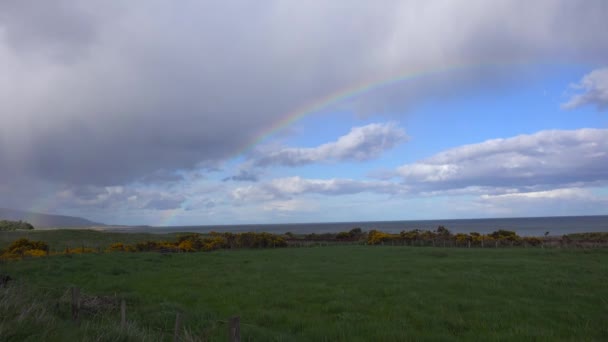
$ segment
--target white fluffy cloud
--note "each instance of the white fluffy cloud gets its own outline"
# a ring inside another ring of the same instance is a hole
[[[608,67],[597,69],[584,76],[580,82],[571,86],[572,89],[580,92],[580,93],[573,95],[568,102],[562,104],[562,108],[567,109],[572,109],[586,105],[596,106],[598,110],[603,110],[608,109]]]
[[[540,199],[585,199],[591,197],[590,191],[586,189],[576,188],[562,188],[558,189],[555,189],[543,191],[523,192],[510,193],[495,195],[482,195],[480,199],[495,201],[525,200],[529,199],[533,200]]]
[[[406,191],[403,187],[388,181],[366,181],[347,179],[307,179],[296,176],[292,177],[280,178],[258,184],[241,187],[236,188],[232,193],[232,197],[238,201],[264,201],[287,198],[294,195],[309,194],[336,195],[342,195],[355,194],[364,192],[388,194],[397,194]]]
[[[393,148],[407,139],[405,131],[396,124],[397,123],[375,123],[364,126],[352,128],[349,133],[338,138],[337,141],[326,143],[316,147],[308,148],[282,148],[278,150],[270,151],[258,151],[257,155],[253,157],[253,165],[258,166],[283,165],[288,166],[296,166],[313,163],[321,162],[344,161],[364,161],[377,158],[385,151]]]
[[[232,191],[232,198],[241,201],[266,201],[303,194],[344,195],[364,192],[390,195],[419,194],[425,196],[477,194],[486,199],[536,198],[545,197],[557,198],[579,192],[578,188],[562,190],[566,186],[589,187],[608,183],[608,129],[581,129],[569,131],[552,130],[502,139],[495,139],[476,144],[461,146],[442,152],[421,161],[399,167],[396,173],[403,182],[384,180],[375,181],[344,179],[306,179],[298,176],[281,178],[237,188]]]
[[[422,191],[427,190],[445,190],[472,187],[489,187],[520,188],[544,186],[554,186],[575,183],[591,184],[608,181],[608,129],[580,129],[569,131],[550,130],[528,135],[522,135],[510,138],[489,140],[481,143],[456,147],[415,163],[404,165],[398,169],[398,173],[407,184]]]
[[[596,195],[590,189],[573,187],[574,188],[560,188],[548,190],[512,193],[496,195],[481,195],[473,204],[478,205],[478,209],[497,216],[503,215],[534,216],[575,215],[592,215],[605,214],[605,209],[608,204],[608,197]]]

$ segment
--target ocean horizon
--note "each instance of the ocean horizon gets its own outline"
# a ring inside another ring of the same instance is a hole
[[[542,236],[547,232],[552,236],[576,233],[591,232],[608,232],[608,215],[596,215],[594,216],[563,216],[541,217],[499,218],[456,219],[422,220],[372,221],[330,222],[306,223],[250,224],[174,226],[143,226],[115,229],[122,231],[159,233],[187,232],[204,233],[213,231],[220,232],[266,232],[280,234],[290,232],[295,234],[328,233],[336,233],[342,231],[347,231],[354,228],[360,228],[365,231],[375,229],[391,233],[398,233],[404,230],[420,229],[425,230],[433,230],[442,225],[454,233],[468,233],[473,232],[484,233],[490,233],[499,229],[514,230],[519,236]]]

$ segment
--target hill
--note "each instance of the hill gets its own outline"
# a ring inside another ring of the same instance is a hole
[[[103,226],[104,224],[91,221],[83,218],[71,216],[58,215],[44,214],[18,210],[0,208],[0,220],[9,220],[16,221],[21,220],[26,221],[31,224],[36,228],[66,227],[80,227]]]

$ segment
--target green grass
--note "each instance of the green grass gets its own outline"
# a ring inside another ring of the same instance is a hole
[[[527,340],[608,340],[608,250],[540,249],[457,249],[402,247],[335,246],[331,247],[222,251],[204,253],[163,255],[150,253],[123,253],[59,256],[0,264],[0,273],[7,273],[17,280],[14,285],[0,294],[14,303],[0,303],[0,336],[7,340],[171,340],[175,313],[182,312],[186,329],[190,340],[226,340],[226,318],[236,314],[241,316],[243,341],[319,341],[498,340],[516,341]],[[69,322],[69,295],[66,291],[72,285],[81,287],[84,294],[128,299],[129,330],[122,333],[118,327],[119,314],[117,309],[85,313],[80,328]],[[14,317],[30,303],[40,303],[41,307],[28,309],[29,315],[20,320]]]
[[[73,229],[58,229],[56,230],[40,230],[18,231],[0,231],[0,250],[6,248],[14,241],[20,238],[26,238],[32,240],[41,240],[46,242],[52,251],[63,251],[66,247],[73,248],[87,247],[95,249],[99,247],[103,249],[107,248],[110,244],[117,242],[122,242],[126,244],[132,244],[149,240],[154,241],[166,240],[169,241],[174,241],[179,233],[167,234],[135,233],[109,232],[91,230]]]

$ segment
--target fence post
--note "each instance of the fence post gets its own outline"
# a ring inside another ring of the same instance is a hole
[[[121,301],[121,328],[124,330],[126,326],[126,302],[123,298]]]
[[[229,319],[229,342],[240,342],[240,317],[238,316],[234,316]]]
[[[175,342],[179,341],[179,331],[181,328],[181,316],[179,312],[177,312],[176,315],[175,325],[174,332],[174,336],[173,341]]]
[[[72,307],[72,320],[78,323],[79,323],[79,319],[80,299],[80,289],[77,287],[72,287],[71,289],[72,301],[71,305]]]

